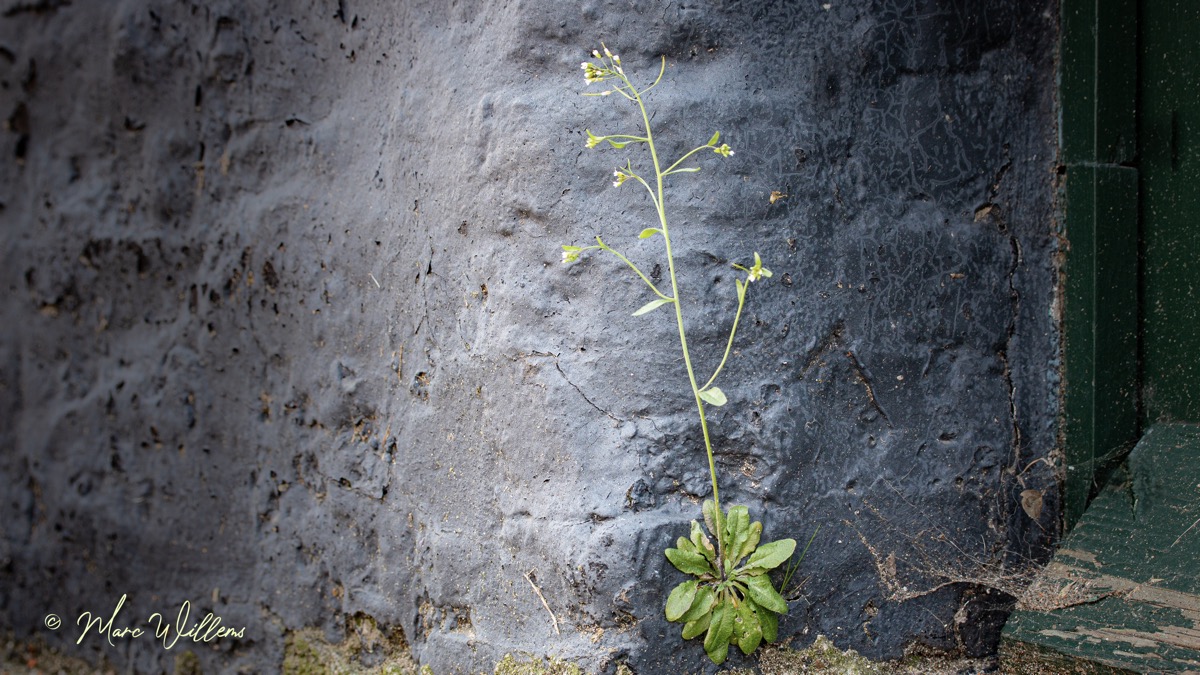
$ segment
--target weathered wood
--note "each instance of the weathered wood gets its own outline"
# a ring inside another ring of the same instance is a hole
[[[1200,672],[1200,425],[1166,424],[1150,428],[1130,455],[1127,465],[1098,496],[1042,574],[1021,599],[1004,632],[1001,651],[1004,672],[1060,672],[1064,662],[1080,668],[1101,667],[1111,670],[1068,670],[1064,672]]]

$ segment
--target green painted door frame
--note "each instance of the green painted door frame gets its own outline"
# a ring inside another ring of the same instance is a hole
[[[1197,0],[1062,0],[1060,90],[1061,213],[1064,349],[1064,525],[1070,530],[1106,479],[1150,425],[1159,422],[1200,422],[1200,216],[1200,11]]]
[[[1063,380],[1064,481],[1063,510],[1066,530],[1078,521],[1091,498],[1138,438],[1138,264],[1138,170],[1135,165],[1137,142],[1137,0],[1062,0],[1060,66],[1060,235],[1062,244]]]

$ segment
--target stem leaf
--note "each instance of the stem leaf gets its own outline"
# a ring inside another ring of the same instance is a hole
[[[672,301],[660,298],[647,303],[633,313],[632,316],[639,316],[654,310],[663,305],[668,304]]]
[[[720,133],[719,131],[716,131],[707,144],[710,147],[715,146],[718,141],[719,141]]]
[[[720,388],[714,386],[702,391],[698,394],[702,400],[714,406],[720,407],[727,403],[727,398]]]
[[[658,228],[645,228],[639,235],[639,239],[644,239],[649,238],[662,231]]]

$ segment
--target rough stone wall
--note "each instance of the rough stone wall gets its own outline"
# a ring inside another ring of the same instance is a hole
[[[194,649],[206,671],[276,670],[290,632],[316,626],[335,640],[364,616],[405,639],[437,673],[487,669],[507,652],[552,653],[600,670],[626,660],[638,673],[704,671],[706,658],[660,615],[665,593],[681,579],[661,554],[698,514],[709,480],[669,314],[628,317],[647,297],[612,258],[562,267],[559,246],[601,235],[649,269],[661,258],[655,242],[635,239],[653,213],[636,189],[610,187],[624,151],[584,151],[583,130],[633,131],[632,111],[609,99],[583,98],[580,62],[601,39],[647,76],[665,53],[667,81],[651,95],[656,136],[669,154],[703,142],[718,128],[737,153],[673,182],[669,199],[693,350],[703,371],[718,361],[735,300],[729,264],[761,251],[775,278],[754,288],[723,387],[731,402],[712,416],[725,503],[746,503],[771,538],[815,536],[781,631],[806,642],[819,633],[873,657],[895,657],[911,642],[978,653],[994,645],[1008,598],[979,584],[1045,555],[1059,514],[1053,456],[1057,415],[1053,186],[1053,0],[889,0],[564,3],[548,0],[10,2],[0,20],[0,222],[3,232],[0,368],[0,626],[70,646],[82,611],[103,613],[129,594],[120,618],[134,624],[190,600],[195,617],[209,611],[246,633]],[[176,655],[144,637],[107,642],[93,634],[72,652],[146,672],[168,669]],[[1026,489],[1043,495],[1036,523],[1020,505]],[[51,611],[69,624],[52,633],[42,623]]]

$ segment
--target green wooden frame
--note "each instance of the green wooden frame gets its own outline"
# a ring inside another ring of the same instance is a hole
[[[1136,99],[1137,93],[1136,0],[1061,0],[1059,143],[1062,179],[1060,185],[1060,234],[1062,243],[1063,333],[1063,448],[1065,464],[1063,506],[1064,527],[1069,530],[1082,515],[1091,497],[1137,440],[1139,399],[1137,348],[1138,311],[1138,171],[1132,164],[1136,149]]]

